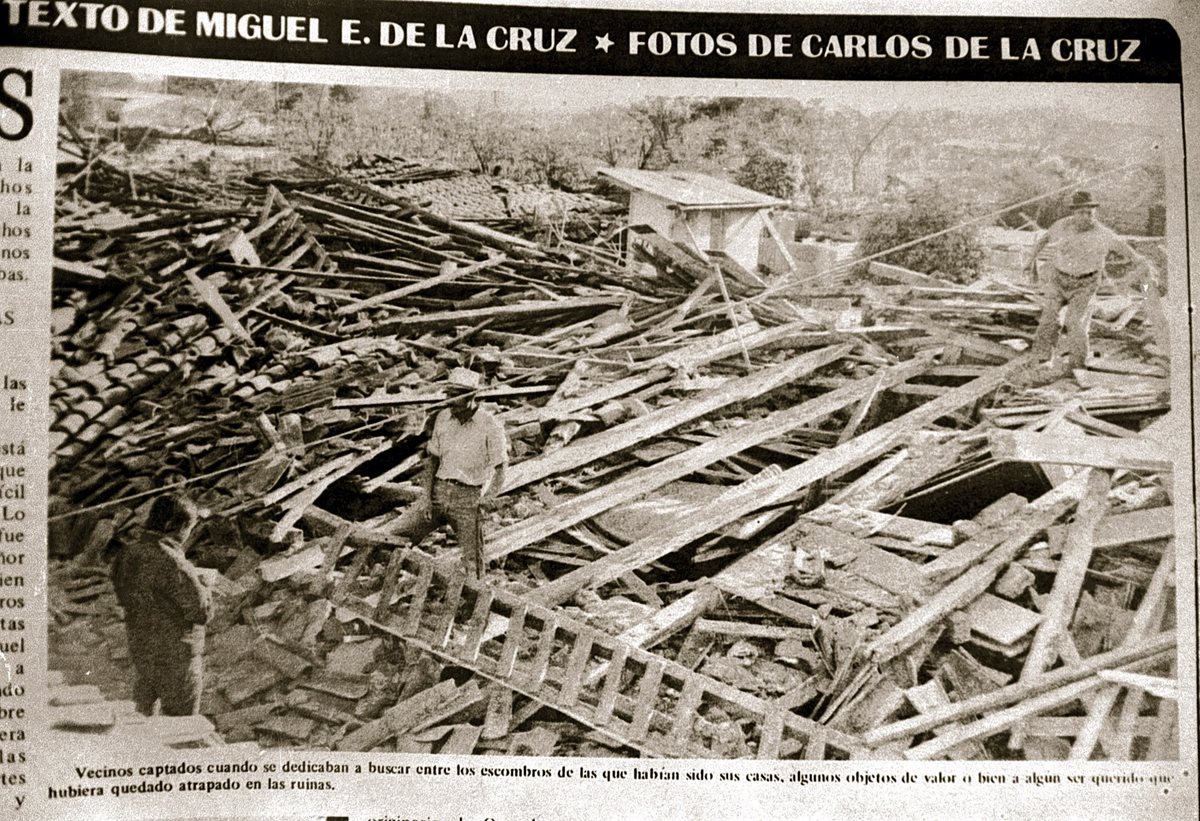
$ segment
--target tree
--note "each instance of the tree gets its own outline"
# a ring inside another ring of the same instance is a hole
[[[851,191],[857,195],[861,190],[861,172],[863,163],[870,154],[882,135],[893,125],[903,112],[903,108],[874,119],[856,111],[848,111],[843,114],[842,138],[850,161]]]
[[[544,129],[532,128],[524,135],[520,148],[518,179],[548,185],[554,188],[573,190],[579,189],[585,175],[578,159],[580,153],[578,146],[561,134],[555,134]]]
[[[642,127],[628,106],[608,105],[585,111],[573,121],[574,128],[581,136],[581,150],[589,154],[608,166],[638,166],[642,153],[641,149],[643,137],[641,131]]]
[[[92,80],[93,75],[86,72],[62,71],[60,81],[60,117],[74,126],[90,126],[96,115],[96,110]]]
[[[895,205],[872,217],[862,229],[856,253],[858,257],[873,257],[891,249],[899,249],[876,258],[881,261],[962,283],[972,282],[980,273],[983,257],[983,250],[972,225],[946,231],[964,224],[966,217],[965,210],[935,187],[919,190],[908,202]]]
[[[507,164],[511,163],[514,158],[514,148],[517,142],[516,131],[503,112],[496,110],[489,111],[477,110],[474,114],[463,122],[461,138],[465,142],[472,167],[480,174],[499,175]]]
[[[683,128],[693,117],[692,103],[683,98],[651,97],[632,106],[633,117],[640,127],[636,165],[639,169],[664,168],[676,162],[675,150],[677,141]]]
[[[320,162],[333,160],[333,149],[337,144],[345,126],[353,118],[349,106],[333,100],[329,86],[317,85],[307,85],[300,88],[300,97],[289,96],[288,107],[279,114],[277,140],[282,144],[291,145],[311,159]]]
[[[199,134],[208,142],[218,144],[228,139],[248,122],[252,113],[260,103],[266,89],[263,84],[251,82],[239,82],[220,80],[208,80],[200,82],[179,84],[175,83],[169,87],[182,88],[189,101],[184,112],[200,118]]]
[[[737,109],[737,125],[732,133],[743,146],[761,146],[778,156],[791,158],[793,195],[804,195],[815,209],[822,207],[832,186],[837,160],[827,138],[827,112],[820,100],[806,102],[792,99],[768,99],[749,100]]]
[[[784,199],[792,199],[795,187],[795,175],[790,161],[761,147],[754,147],[748,154],[745,161],[735,174],[734,179],[738,184],[762,193]]]

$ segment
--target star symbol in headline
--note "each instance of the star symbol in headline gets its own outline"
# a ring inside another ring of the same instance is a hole
[[[596,37],[596,44],[595,48],[598,50],[602,50],[607,54],[610,47],[614,44],[607,33],[603,35]]]

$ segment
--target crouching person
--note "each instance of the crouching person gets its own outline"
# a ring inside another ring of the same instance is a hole
[[[194,565],[185,557],[184,546],[197,520],[197,509],[183,497],[164,495],[156,498],[150,508],[145,536],[120,550],[112,568],[115,592],[124,611],[129,651],[135,670],[134,699],[138,710],[147,716],[153,714],[155,702],[160,702],[162,715],[177,716],[198,714],[203,680],[203,658],[206,624],[211,614],[211,595]]]

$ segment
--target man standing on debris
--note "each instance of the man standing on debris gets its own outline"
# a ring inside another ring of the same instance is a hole
[[[444,522],[449,522],[459,543],[463,565],[469,578],[481,579],[486,567],[480,507],[489,504],[497,497],[503,486],[507,461],[508,443],[501,424],[494,416],[479,406],[476,395],[482,386],[482,376],[466,368],[456,368],[449,374],[448,388],[451,393],[451,405],[437,415],[427,447],[428,458],[423,477],[422,521],[410,535],[415,545]]]
[[[1109,252],[1116,253],[1134,263],[1144,291],[1152,288],[1157,297],[1157,275],[1151,263],[1096,219],[1097,204],[1086,191],[1073,194],[1071,205],[1072,213],[1054,223],[1035,243],[1026,271],[1031,275],[1036,273],[1037,257],[1048,244],[1053,250],[1050,270],[1041,276],[1044,303],[1031,351],[1039,360],[1051,360],[1059,332],[1058,314],[1063,305],[1067,306],[1065,321],[1068,353],[1067,365],[1071,369],[1085,368],[1088,357],[1088,330],[1092,298],[1096,294]]]
[[[177,716],[198,714],[202,687],[205,626],[211,614],[211,596],[194,565],[184,556],[184,546],[197,520],[197,508],[180,496],[164,495],[154,499],[147,520],[148,534],[120,550],[112,569],[115,592],[124,611],[129,650],[135,670],[134,698],[138,711],[151,716],[156,701],[160,701],[162,715]]]

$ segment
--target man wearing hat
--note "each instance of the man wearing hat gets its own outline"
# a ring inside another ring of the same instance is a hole
[[[482,534],[480,508],[496,497],[503,487],[508,445],[502,426],[494,416],[479,406],[476,395],[482,386],[482,378],[478,373],[458,367],[449,374],[447,386],[451,405],[437,414],[427,448],[428,457],[423,478],[422,520],[410,537],[416,545],[441,524],[449,522],[459,543],[463,565],[469,578],[482,578],[486,565]]]
[[[1097,204],[1087,192],[1079,191],[1072,196],[1070,215],[1055,222],[1036,242],[1026,270],[1031,275],[1036,272],[1037,256],[1049,245],[1052,249],[1050,270],[1041,272],[1044,303],[1031,351],[1039,359],[1050,361],[1059,332],[1058,315],[1063,305],[1067,306],[1065,321],[1069,369],[1085,368],[1088,356],[1088,327],[1092,297],[1096,294],[1108,254],[1115,253],[1133,262],[1143,285],[1156,289],[1155,272],[1151,263],[1096,219]]]

